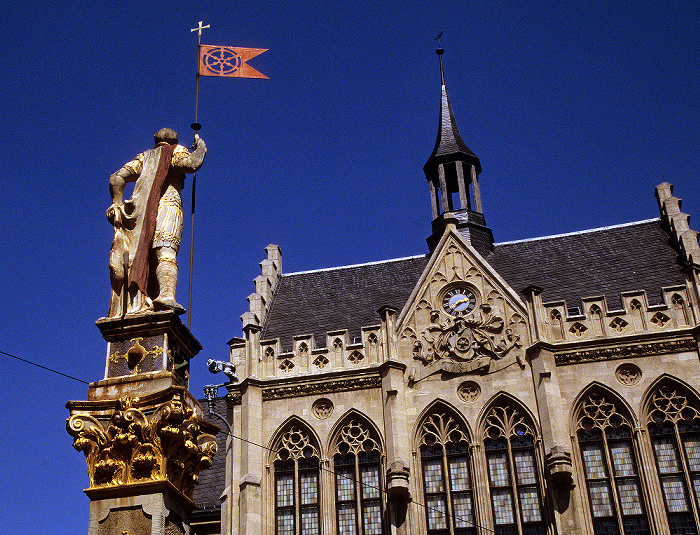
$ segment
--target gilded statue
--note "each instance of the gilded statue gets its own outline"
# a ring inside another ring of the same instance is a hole
[[[183,223],[182,199],[180,193],[184,185],[185,174],[194,173],[201,167],[206,153],[206,144],[196,134],[192,153],[178,142],[177,133],[169,128],[164,128],[155,133],[155,147],[140,154],[110,176],[109,185],[112,204],[107,210],[107,218],[114,227],[114,237],[110,253],[109,268],[112,289],[108,317],[112,318],[158,310],[172,310],[183,314],[184,308],[176,302],[175,296],[178,274],[177,253],[179,249]],[[132,197],[124,202],[123,197],[126,184],[135,182]]]

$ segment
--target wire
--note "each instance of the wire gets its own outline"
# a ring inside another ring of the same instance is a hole
[[[74,377],[53,369],[39,364],[16,356],[0,350],[0,354],[10,357],[23,362],[43,369],[51,372],[79,382],[84,384],[89,385],[90,383],[81,379]]]
[[[411,503],[428,510],[436,512],[446,517],[450,517],[455,520],[460,520],[467,523],[471,526],[497,534],[497,532],[485,526],[482,526],[473,522],[469,519],[458,515],[448,513],[436,508],[411,499]],[[379,487],[363,483],[359,481],[353,476],[338,473],[331,469],[323,466],[319,462],[319,469],[334,475],[339,476],[352,481],[356,484],[377,490],[385,495],[390,496],[389,492]],[[231,437],[246,443],[256,446],[273,453],[280,453],[281,450],[277,450],[235,435],[231,432]],[[224,399],[222,396],[214,399]],[[210,412],[215,414],[213,411]]]

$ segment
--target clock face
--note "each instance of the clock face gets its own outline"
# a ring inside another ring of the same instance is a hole
[[[454,287],[447,291],[442,298],[442,305],[445,312],[453,316],[465,316],[474,310],[476,303],[476,297],[473,291],[466,287]]]

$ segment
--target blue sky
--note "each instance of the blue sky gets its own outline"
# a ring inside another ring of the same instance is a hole
[[[0,15],[2,115],[5,123],[0,231],[0,349],[91,382],[103,377],[106,346],[93,322],[107,313],[109,290],[107,263],[112,230],[103,213],[109,205],[108,175],[152,144],[153,132],[170,125],[189,146],[194,112],[196,36],[188,30],[204,20],[203,43],[271,49],[250,62],[271,80],[201,79],[200,118],[209,153],[197,179],[192,331],[205,348],[192,363],[192,389],[200,396],[202,384],[213,381],[204,364],[208,358],[227,358],[226,340],[240,335],[240,319],[268,242],[281,245],[285,273],[426,253],[431,215],[428,186],[421,170],[435,143],[439,105],[439,76],[434,37],[443,30],[445,72],[451,103],[464,140],[480,159],[484,214],[497,242],[574,231],[658,217],[653,187],[664,180],[672,182],[686,212],[700,219],[699,51],[700,3],[687,1],[549,2],[368,2],[185,2],[146,2],[7,2]],[[8,533],[83,533],[87,530],[86,467],[65,429],[67,399],[86,399],[87,386],[1,356],[6,384],[0,421],[0,487],[9,492],[0,528]],[[186,303],[188,251],[183,247],[178,301]],[[187,212],[191,197],[189,181],[183,193]],[[182,243],[189,243],[189,221]]]

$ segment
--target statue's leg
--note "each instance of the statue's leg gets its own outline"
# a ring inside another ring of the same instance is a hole
[[[185,309],[175,301],[175,292],[177,284],[178,272],[178,267],[176,259],[176,251],[173,247],[164,246],[156,248],[157,265],[156,266],[156,276],[159,287],[159,295],[153,302],[156,308],[161,310],[166,309],[171,309],[180,313],[184,313]]]

